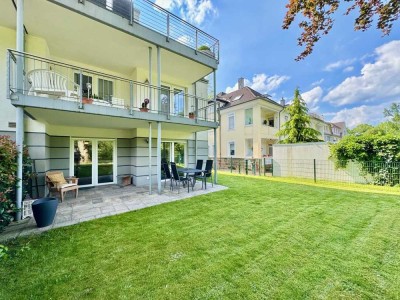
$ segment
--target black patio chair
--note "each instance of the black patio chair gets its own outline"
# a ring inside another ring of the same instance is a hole
[[[199,160],[201,159],[197,160],[196,167],[196,169],[202,170],[203,164],[203,160]],[[191,176],[194,181],[194,184],[197,176],[201,176],[202,174],[202,172],[198,172],[194,174],[189,175]]]
[[[172,162],[170,163],[171,167],[172,175],[171,181],[172,179],[171,186],[172,191],[173,189],[173,183],[178,186],[178,194],[180,191],[180,185],[181,183],[184,188],[185,186],[185,184],[190,184],[190,178],[186,177],[183,177],[179,175],[176,165],[176,163]]]
[[[166,187],[166,182],[168,178],[170,181],[170,186],[172,183],[172,179],[170,178],[172,178],[170,170],[167,163],[162,163],[162,168],[164,172],[164,178],[165,182],[164,187]]]
[[[212,187],[213,185],[212,169],[213,167],[213,160],[207,160],[206,163],[205,171],[204,173],[200,175],[196,175],[196,179],[202,179],[202,187],[203,189],[203,185],[207,179],[207,178],[211,178]]]

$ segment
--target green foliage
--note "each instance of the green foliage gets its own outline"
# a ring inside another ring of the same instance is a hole
[[[349,135],[346,136],[336,144],[330,145],[331,157],[335,160],[336,168],[345,168],[350,160],[359,163],[363,174],[372,176],[372,183],[376,185],[388,185],[392,186],[400,183],[400,172],[399,168],[400,154],[400,137],[399,124],[390,120],[389,122],[384,122],[374,127],[366,124],[362,124],[349,131]],[[393,104],[390,111],[395,112]],[[393,120],[395,119],[396,113],[393,113]],[[384,110],[386,115],[388,110]]]
[[[301,16],[301,20],[298,24],[302,31],[301,35],[298,39],[298,46],[305,46],[304,51],[295,60],[300,60],[312,53],[315,43],[318,42],[322,35],[328,34],[334,23],[334,15],[340,7],[348,4],[346,15],[350,15],[355,16],[354,25],[354,29],[364,31],[370,28],[371,24],[377,20],[377,28],[381,30],[383,34],[389,34],[395,21],[400,17],[400,0],[347,0],[343,1],[339,0],[290,0],[286,6],[287,10],[283,23],[283,29],[288,29],[295,20],[296,16]],[[354,14],[352,11],[359,10]]]
[[[8,247],[4,246],[5,245],[0,244],[0,261],[3,260],[4,260],[8,259],[9,255],[8,254]]]
[[[285,109],[288,113],[290,117],[289,121],[285,122],[282,126],[283,127],[277,134],[277,136],[284,136],[285,138],[279,142],[284,144],[293,143],[316,142],[322,141],[318,138],[320,134],[316,129],[310,128],[310,118],[308,114],[308,109],[305,101],[301,98],[300,93],[298,87],[295,91],[293,103]]]
[[[396,103],[392,103],[390,107],[391,108],[385,108],[384,111],[384,116],[386,117],[390,117],[392,122],[396,123],[400,123],[400,104]]]
[[[15,142],[8,136],[0,136],[0,232],[3,231],[6,226],[8,226],[13,219],[14,214],[17,210],[15,200],[15,188],[18,183],[16,175],[17,169],[17,148]],[[29,163],[29,158],[27,150],[24,148],[23,163],[25,164]],[[30,174],[24,174],[24,179],[28,179]]]
[[[201,45],[198,49],[198,50],[202,51],[200,50],[206,51],[211,49],[209,47],[205,45]]]

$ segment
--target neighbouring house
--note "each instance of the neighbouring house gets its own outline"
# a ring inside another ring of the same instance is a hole
[[[206,159],[208,155],[207,130],[216,130],[218,124],[216,117],[216,103],[207,98],[208,81],[203,78],[210,74],[215,73],[219,62],[219,41],[215,38],[149,1],[123,0],[104,1],[94,0],[63,0],[41,1],[3,0],[0,11],[0,82],[2,87],[0,91],[0,134],[12,135],[19,146],[26,144],[35,163],[39,187],[39,197],[45,194],[44,173],[49,170],[62,170],[66,176],[73,175],[80,177],[79,184],[87,186],[115,184],[119,175],[132,175],[134,184],[151,186],[155,183],[161,193],[161,161],[174,161],[182,165],[194,167],[197,159]],[[17,192],[17,205],[21,204],[20,188]],[[207,45],[208,51],[199,51],[201,45]]]
[[[223,158],[259,158],[272,156],[272,145],[278,142],[279,138],[276,135],[280,127],[280,122],[287,120],[288,116],[283,110],[285,106],[285,102],[278,103],[270,99],[267,95],[263,95],[249,87],[244,85],[244,79],[240,78],[238,82],[238,89],[230,93],[219,93],[215,99],[221,104],[219,112],[220,126],[217,132],[217,142],[220,146],[218,152],[218,157]],[[210,155],[212,155],[214,140],[214,132],[209,132],[209,139]]]
[[[239,77],[238,84],[238,89],[229,93],[222,92],[216,95],[216,99],[220,104],[219,114],[220,126],[217,131],[216,141],[219,146],[218,153],[218,158],[246,159],[272,157],[273,155],[273,145],[279,142],[279,138],[276,134],[281,128],[283,124],[289,120],[289,116],[284,109],[286,105],[284,98],[277,102],[245,85],[244,87],[244,79]],[[331,123],[324,121],[324,117],[315,113],[310,113],[310,126],[320,132],[320,139],[325,141],[336,142],[345,134],[345,122],[335,123]],[[214,132],[209,130],[209,155],[213,157],[214,145]]]

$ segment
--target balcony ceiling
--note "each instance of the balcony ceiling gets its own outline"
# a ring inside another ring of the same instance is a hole
[[[96,128],[100,129],[104,128],[109,129],[122,129],[129,130],[137,128],[148,128],[149,124],[149,120],[145,120],[126,118],[122,118],[102,115],[98,115],[64,111],[44,109],[40,108],[26,107],[25,110],[28,114],[36,120],[45,123],[53,125],[88,128]],[[169,131],[178,133],[190,133],[202,131],[210,129],[211,128],[205,127],[163,122],[162,127],[162,131]],[[152,124],[156,129],[155,123]]]
[[[156,50],[155,46],[134,36],[106,25],[47,1],[25,1],[25,27],[30,35],[44,38],[47,42],[52,58],[63,58],[87,65],[92,65],[119,73],[125,77],[130,77],[135,68],[148,69],[148,47],[153,47],[153,71],[155,75],[157,69]],[[161,55],[162,81],[177,81],[182,84],[190,84],[200,79],[211,72],[211,68],[162,48]],[[3,4],[0,13],[0,25],[15,29],[16,17],[16,12],[11,0]]]

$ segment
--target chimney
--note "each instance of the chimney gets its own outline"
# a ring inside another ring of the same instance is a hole
[[[281,106],[285,106],[285,99],[282,97],[281,101],[280,99],[280,104]]]
[[[238,90],[239,90],[243,88],[244,88],[244,78],[242,77],[241,76],[238,80]]]

